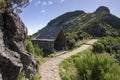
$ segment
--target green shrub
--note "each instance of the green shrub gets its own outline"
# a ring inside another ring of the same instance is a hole
[[[76,33],[74,32],[70,33],[69,31],[67,34],[66,32],[66,38],[69,40],[75,39],[73,40],[77,41],[78,39],[78,37]]]
[[[35,37],[32,35],[30,35],[25,38],[30,41],[31,40]]]
[[[79,31],[75,33],[77,34],[79,40],[87,39],[90,38],[90,35],[87,33],[83,31]]]
[[[88,54],[84,56],[85,57],[81,59],[81,58],[76,59],[76,64],[75,62],[76,66],[77,70],[78,68],[79,75],[81,79],[82,80],[120,80],[120,75],[119,77],[120,71],[120,67],[115,61],[113,57],[108,55],[109,54],[95,54],[97,55],[93,54]]]
[[[84,52],[82,52],[78,55],[79,54],[75,55],[74,55],[62,61],[59,65],[60,77],[61,75],[62,80],[79,80],[79,77],[77,68],[75,67],[75,63],[76,59],[80,58],[82,54],[83,56],[84,54],[85,53],[88,51]]]
[[[18,79],[19,80],[25,80],[26,79],[25,75],[26,76],[24,71],[23,71],[19,74]]]
[[[34,45],[34,54],[38,56],[43,56],[43,49],[36,45]]]
[[[109,37],[104,37],[97,42],[98,43],[99,43],[103,45],[104,47],[104,51],[106,51],[108,53],[119,53],[116,51],[120,50],[120,38],[118,37],[119,38]],[[94,48],[95,48],[95,47],[94,46]]]
[[[73,49],[75,45],[75,41],[76,40],[72,39],[68,41],[67,46],[68,49]]]
[[[112,50],[111,46],[107,45],[106,44],[105,50],[106,52],[111,53],[112,51]]]
[[[93,44],[93,52],[98,53],[102,53],[104,50],[104,45],[102,43],[96,42],[98,43]]]
[[[33,45],[30,40],[32,37],[33,36],[28,36],[26,40],[26,50],[31,53],[35,56],[35,59],[38,65],[38,72],[33,76],[32,80],[40,80],[40,67],[41,65],[44,61],[43,56],[45,52],[42,51],[44,50],[37,45]],[[25,74],[23,71],[19,76],[18,80],[27,80],[25,78]]]
[[[67,49],[73,49],[75,47],[75,43],[79,41],[80,40],[82,40],[90,38],[90,35],[87,33],[83,31],[78,31],[76,32],[70,32],[72,33],[68,32],[66,33],[67,43]]]
[[[59,64],[60,68],[59,72],[60,70],[60,73],[62,80],[74,80],[78,79],[77,70],[75,67],[74,63],[73,65],[74,61],[74,59],[73,61],[74,57],[71,58],[71,57],[63,61]],[[76,57],[76,56],[75,55],[75,57]]]
[[[41,56],[43,56],[43,52],[44,53],[42,48],[41,48],[37,45],[33,45],[31,41],[27,40],[26,41],[26,50],[34,55]]]
[[[34,54],[34,48],[31,42],[32,41],[26,40],[26,50],[31,53]]]
[[[71,80],[69,75],[62,73],[62,80]]]
[[[116,63],[114,57],[109,55],[110,54],[103,53],[105,54],[93,54],[91,50],[86,50],[88,51],[84,51],[76,55],[71,56],[71,57],[64,60],[60,63],[60,73],[62,80],[66,80],[64,79],[69,80],[120,80],[120,75],[119,77],[120,71],[120,67],[118,63]]]

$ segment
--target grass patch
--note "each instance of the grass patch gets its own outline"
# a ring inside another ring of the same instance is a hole
[[[56,57],[64,54],[68,52],[69,51],[62,51],[54,53],[53,53],[47,56],[50,58]]]
[[[40,71],[41,67],[41,65],[47,60],[45,58],[38,56],[40,57],[36,57],[36,59],[35,59],[38,65],[38,71],[35,75],[32,80],[40,80],[41,75],[40,74],[41,69]]]
[[[91,48],[91,47],[87,49],[89,50],[83,51],[80,53],[74,55],[62,61],[59,65],[60,77],[61,75],[62,80],[78,80],[79,78],[78,71],[75,65],[75,60],[80,57],[82,56],[80,55],[85,55],[85,53],[90,53],[88,52],[92,53],[90,52]]]
[[[75,80],[73,79],[77,78],[77,73],[78,75],[77,68],[76,70],[74,63],[73,65],[73,61],[69,58],[70,59],[67,59],[61,62],[59,66],[60,68],[59,72],[60,70],[60,75],[62,79],[63,80]]]
[[[92,50],[90,47],[89,49],[81,52],[66,59],[62,61],[59,65],[60,77],[61,75],[62,80],[120,80],[120,75],[119,77],[120,72],[120,68],[119,64],[116,63],[114,57],[114,55],[110,56],[109,54],[105,53],[93,54]]]
[[[86,39],[78,41],[75,43],[75,47],[79,47],[85,44],[89,41],[89,39]]]
[[[26,76],[24,71],[22,71],[18,77],[18,80],[25,80],[26,79],[25,75]]]
[[[41,78],[40,74],[40,70],[42,63],[43,63],[47,60],[46,59],[40,56],[35,56],[35,59],[38,65],[38,71],[34,76],[32,79],[33,80],[40,80],[40,76]],[[26,80],[26,76],[25,71],[22,71],[18,77],[18,80]]]

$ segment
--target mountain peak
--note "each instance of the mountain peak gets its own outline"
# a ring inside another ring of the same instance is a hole
[[[50,21],[46,27],[62,26],[65,33],[72,32],[77,32],[82,31],[86,32],[91,35],[96,36],[106,36],[104,35],[109,36],[120,36],[120,19],[117,17],[111,14],[109,9],[107,7],[101,6],[98,8],[97,8],[95,12],[91,13],[85,13],[84,11],[80,11],[68,12]],[[36,33],[36,34],[40,34],[38,33],[40,32]]]
[[[96,9],[95,13],[100,13],[104,12],[105,13],[110,13],[110,10],[107,8],[109,7],[101,6],[100,7]]]

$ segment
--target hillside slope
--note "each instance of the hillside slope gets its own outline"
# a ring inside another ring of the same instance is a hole
[[[111,14],[109,9],[107,7],[101,6],[94,12],[92,13],[86,13],[83,11],[79,11],[69,12],[62,15],[50,21],[46,27],[63,26],[63,28],[66,34],[66,32],[76,32],[81,30],[86,32],[94,36],[104,36],[108,35],[115,36],[119,36],[120,34],[120,18],[117,17]],[[34,34],[39,34],[40,30],[36,33]]]

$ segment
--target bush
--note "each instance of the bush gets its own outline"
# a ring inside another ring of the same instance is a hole
[[[30,35],[25,38],[30,41],[31,40],[35,37],[32,35]]]
[[[27,40],[26,41],[26,49],[28,52],[34,54],[32,55],[43,56],[43,49],[36,45],[33,45],[31,41]]]
[[[78,79],[77,70],[75,67],[74,63],[73,65],[74,61],[74,56],[71,57],[63,61],[59,64],[60,68],[59,72],[60,70],[60,75],[62,79],[63,80],[74,80]],[[75,57],[76,57],[76,56],[75,55]]]
[[[75,46],[76,41],[82,40],[90,38],[90,35],[87,33],[83,31],[80,31],[76,32],[71,32],[73,33],[68,32],[66,33],[67,43],[67,48],[69,49],[73,49]]]
[[[69,75],[63,73],[62,80],[71,80],[70,77],[71,76],[67,76]]]
[[[73,40],[77,41],[78,39],[78,37],[76,33],[74,32],[71,33],[69,32],[66,33],[66,38],[69,40],[75,39]]]
[[[118,37],[119,38],[109,37],[105,37],[101,39],[96,43],[98,44],[102,44],[104,47],[104,51],[106,51],[108,53],[120,53],[118,52],[120,49],[120,38]],[[94,45],[93,47],[95,48]]]
[[[26,76],[25,78],[26,74],[25,76],[25,71],[23,71],[19,74],[18,79],[19,80],[26,80]]]
[[[73,49],[75,45],[75,41],[76,40],[72,39],[68,41],[67,44],[67,48],[69,49]]]
[[[76,64],[75,62],[76,66],[77,70],[78,68],[79,75],[81,79],[79,80],[120,80],[120,75],[119,77],[120,71],[120,67],[115,61],[113,57],[108,55],[109,54],[95,54],[97,55],[92,54],[88,54],[83,57],[85,58],[79,59],[81,58],[76,59]]]
[[[60,63],[60,74],[62,78],[62,80],[66,79],[67,80],[120,80],[120,75],[119,77],[120,72],[120,68],[119,64],[115,62],[114,57],[109,55],[110,54],[103,53],[105,54],[93,54],[92,51],[88,50],[86,51],[84,51],[79,54],[71,56],[71,57],[62,61],[62,63]]]
[[[101,43],[98,42],[94,44],[93,47],[93,52],[98,53],[102,53],[104,50],[104,45]]]
[[[34,45],[34,54],[38,56],[43,56],[43,49],[36,45]]]
[[[87,39],[90,38],[90,35],[87,33],[83,31],[79,31],[75,34],[77,34],[79,40]]]
[[[31,53],[34,54],[34,48],[31,42],[32,41],[26,40],[26,50]]]
[[[62,64],[60,64],[60,71],[61,77],[67,79],[65,78],[72,80],[120,80],[120,75],[119,77],[120,72],[120,68],[119,64],[115,61],[114,56],[110,56],[110,55],[105,53],[103,54],[92,54],[94,53],[90,50],[88,51],[84,51],[80,53],[82,54],[78,54],[74,56],[72,56],[69,58],[63,61],[62,60]],[[115,53],[113,52],[117,53],[117,49],[118,50],[120,50],[120,38],[118,37],[119,38],[108,37],[104,37],[93,45],[93,51],[96,53],[101,53],[105,52],[110,53]],[[118,54],[116,55],[117,60],[119,60],[119,56]],[[72,65],[74,66],[71,66]]]

